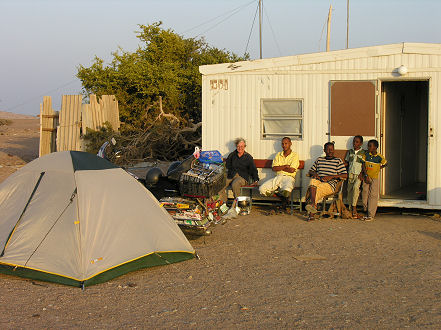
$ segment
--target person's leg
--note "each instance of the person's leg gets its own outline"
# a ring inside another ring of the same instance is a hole
[[[353,185],[352,198],[351,202],[352,210],[352,215],[355,217],[357,217],[357,207],[360,191],[361,180],[357,177],[354,182]]]
[[[316,204],[326,196],[332,194],[334,191],[331,185],[327,183],[321,182],[317,180],[313,183],[317,186],[310,185],[310,189],[311,196],[313,191],[314,191],[314,199],[311,199],[311,204],[306,205],[306,210],[310,213],[317,213]]]
[[[309,203],[305,206],[306,210],[310,213],[315,213],[317,212],[316,207],[316,202],[317,186],[320,185],[321,182],[320,181],[315,179],[311,179],[310,182],[307,193],[308,196],[309,194]]]
[[[379,196],[379,180],[377,177],[376,179],[372,179],[372,181],[369,193],[368,204],[368,217],[373,218],[375,217],[376,213]]]
[[[295,180],[295,178],[291,176],[280,176],[279,189],[279,190],[281,193],[285,198],[289,198],[291,194],[291,192],[294,188]]]
[[[277,176],[276,177],[269,179],[264,182],[259,186],[259,190],[260,194],[266,196],[270,196],[274,193],[277,188],[276,182]]]
[[[369,192],[370,188],[370,184],[367,183],[363,181],[362,199],[363,209],[364,212],[367,212],[368,202]]]
[[[228,201],[227,191],[226,191],[229,185],[230,185],[234,178],[230,179],[227,178],[226,180],[226,184],[223,189],[219,192],[219,199],[223,201],[224,203]]]
[[[353,195],[354,189],[354,182],[353,177],[352,179],[353,174],[349,174],[349,177],[347,187],[347,203],[350,209],[352,206]]]
[[[332,194],[333,192],[334,194],[334,190],[330,184],[323,182],[322,182],[317,186],[316,197],[316,203],[320,202],[323,198],[324,197]]]
[[[243,186],[247,184],[247,181],[243,178],[238,175],[236,175],[231,184],[233,192],[235,198],[241,195],[241,186]]]

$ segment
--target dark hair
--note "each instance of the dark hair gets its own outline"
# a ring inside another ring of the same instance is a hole
[[[379,144],[377,140],[373,139],[368,141],[368,145],[372,143],[374,144],[377,149],[379,146]]]
[[[327,147],[330,146],[334,147],[334,143],[332,142],[328,142],[324,144],[324,149],[325,151]]]
[[[358,138],[361,142],[362,144],[363,142],[363,137],[361,135],[357,135],[353,137],[355,138],[353,139]]]
[[[287,141],[291,142],[291,138],[286,136],[282,138],[282,142],[284,140],[289,140]]]

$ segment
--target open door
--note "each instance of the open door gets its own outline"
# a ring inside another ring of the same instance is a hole
[[[376,81],[331,81],[330,86],[330,134],[330,141],[335,141],[336,157],[343,157],[347,149],[351,148],[353,136],[358,135],[362,135],[365,142],[362,148],[366,148],[367,140],[376,138],[376,118]]]
[[[381,85],[382,89],[382,125],[381,129],[382,141],[382,152],[388,161],[388,165],[383,172],[383,179],[381,183],[380,195],[382,199],[426,200],[427,190],[428,131],[428,105],[429,85],[428,81],[383,81]]]

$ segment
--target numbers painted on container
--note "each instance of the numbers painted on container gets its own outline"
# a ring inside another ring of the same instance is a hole
[[[228,79],[213,79],[215,80],[210,80],[210,84],[211,90],[228,90]]]

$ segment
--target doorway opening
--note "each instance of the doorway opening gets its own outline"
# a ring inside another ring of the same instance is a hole
[[[429,85],[428,81],[402,81],[398,82],[382,82],[382,113],[381,138],[381,151],[388,161],[388,165],[384,170],[381,185],[381,198],[385,198],[412,200],[426,200],[427,193],[428,113],[428,105]]]

